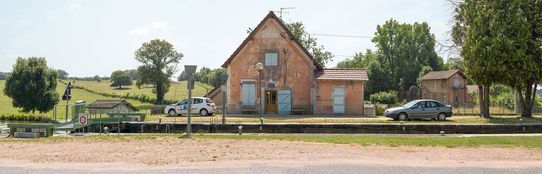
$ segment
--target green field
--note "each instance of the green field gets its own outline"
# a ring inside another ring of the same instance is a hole
[[[110,81],[104,81],[100,82],[92,81],[76,81],[75,85],[81,86],[87,89],[99,92],[104,92],[114,94],[125,95],[126,93],[135,94],[143,94],[153,98],[155,98],[155,94],[152,93],[152,89],[149,87],[142,87],[142,89],[138,89],[135,85],[124,88],[121,90],[117,90],[113,87],[110,87]],[[121,98],[108,97],[92,93],[82,89],[72,89],[72,98],[68,104],[72,105],[79,100],[84,100],[88,103],[91,103],[97,100],[106,100],[119,99]],[[0,114],[11,114],[20,113],[17,108],[12,107],[11,99],[3,94],[3,90],[5,86],[5,81],[0,81]],[[177,82],[172,84],[169,91],[166,95],[166,100],[178,100],[187,96],[186,82]],[[66,102],[61,100],[58,104],[56,111],[57,111],[57,119],[64,119]],[[211,86],[199,84],[195,86],[193,96],[201,96],[205,95],[206,89],[202,86],[211,89]],[[153,103],[143,103],[136,100],[127,99],[129,102],[136,106],[151,105]],[[62,83],[58,83],[57,90],[58,94],[62,95],[66,86]],[[41,114],[36,112],[37,115],[45,115],[49,117],[53,117],[54,110],[49,112]]]
[[[111,82],[109,81],[103,81],[99,82],[93,81],[75,81],[74,85],[78,86],[95,91],[110,93],[110,94],[123,95],[123,96],[129,93],[131,95],[138,94],[138,95],[142,94],[156,99],[156,94],[152,93],[152,86],[147,85],[143,86],[139,89],[135,84],[130,86],[123,86],[121,90],[110,86]],[[188,95],[188,91],[186,87],[187,83],[188,82],[184,81],[179,82],[173,82],[169,90],[165,95],[165,100],[171,100],[175,101],[186,98]],[[209,91],[213,89],[213,87],[206,84],[196,83],[193,92],[193,96],[202,96],[206,94],[207,90]]]

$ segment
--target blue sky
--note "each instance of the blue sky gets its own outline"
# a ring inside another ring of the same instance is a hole
[[[61,0],[49,1],[27,0],[7,1],[1,0],[0,5],[0,72],[10,71],[18,56],[45,56],[49,65],[56,69],[64,69],[72,76],[109,76],[112,71],[122,69],[134,69],[139,65],[134,58],[134,52],[143,42],[157,38],[169,40],[184,56],[179,67],[189,64],[214,68],[219,67],[233,52],[245,38],[249,27],[254,28],[270,10],[277,10],[281,7],[295,7],[282,17],[287,22],[302,21],[309,33],[328,34],[373,36],[377,25],[391,18],[397,19],[400,23],[428,22],[439,41],[447,39],[452,13],[450,5],[444,0],[379,0],[325,1],[305,0],[301,1],[287,0],[259,1],[260,0],[226,1],[196,0],[192,1],[155,0],[151,1],[121,0]],[[319,42],[336,55],[334,61],[326,66],[332,67],[339,61],[347,58],[355,53],[374,48],[374,44],[367,38],[317,36]],[[440,53],[446,59],[447,55]]]

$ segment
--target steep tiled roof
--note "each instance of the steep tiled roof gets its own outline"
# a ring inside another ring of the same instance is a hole
[[[368,78],[367,71],[363,69],[321,69],[315,71],[315,76],[316,80],[351,80],[364,81],[368,81],[369,79]]]
[[[273,19],[277,21],[280,25],[286,32],[291,40],[301,48],[303,52],[304,53],[308,56],[316,67],[320,69],[322,66],[317,62],[316,62],[314,58],[299,41],[292,33],[282,21],[282,20],[277,17],[274,13],[273,11],[270,11],[266,17],[258,24],[256,28],[255,27],[249,35],[234,52],[223,64],[221,67],[226,68],[230,63],[245,46],[254,36],[257,33],[267,20]]]
[[[443,79],[447,79],[454,75],[454,74],[459,73],[462,77],[466,78],[466,76],[458,70],[449,70],[447,71],[433,71],[428,73],[422,77],[422,80],[432,80]]]
[[[139,111],[139,109],[132,105],[128,102],[125,100],[96,100],[95,102],[88,105],[87,108],[92,109],[112,109],[121,104],[125,104],[129,107],[133,109],[135,111]]]

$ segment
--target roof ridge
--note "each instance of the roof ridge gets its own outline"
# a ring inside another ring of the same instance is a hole
[[[265,22],[266,21],[270,18],[272,18],[276,20],[282,28],[284,28],[286,32],[290,38],[290,40],[293,40],[309,58],[312,62],[318,69],[322,69],[324,67],[323,66],[319,64],[316,60],[292,33],[281,19],[276,16],[273,11],[270,11],[260,22],[245,39],[230,56],[223,64],[221,67],[226,68],[227,68],[227,66],[233,59],[256,33]]]

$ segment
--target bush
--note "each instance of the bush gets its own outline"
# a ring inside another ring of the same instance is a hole
[[[385,108],[383,106],[377,105],[376,106],[376,116],[383,116],[384,114]]]
[[[380,92],[373,94],[370,95],[370,101],[375,104],[386,104],[393,105],[397,103],[398,101],[397,92],[393,91],[388,91],[390,92]]]
[[[28,121],[35,122],[52,123],[56,123],[56,121],[49,118],[45,116],[40,115],[36,115],[18,114],[2,114],[4,115],[0,115],[0,121]]]

